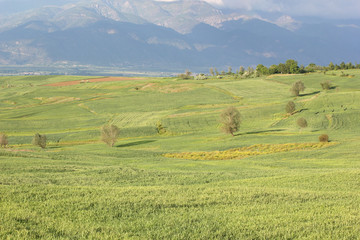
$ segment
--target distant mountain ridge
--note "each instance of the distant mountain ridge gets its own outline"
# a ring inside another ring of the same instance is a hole
[[[255,17],[229,11],[225,13],[202,1],[194,1],[158,2],[150,0],[93,0],[74,4],[46,7],[30,11],[0,20],[0,65],[26,65],[87,64],[105,66],[130,66],[145,69],[177,70],[186,68],[203,70],[211,66],[223,67],[228,66],[239,67],[260,64],[268,65],[279,63],[291,58],[305,64],[312,62],[319,64],[327,64],[331,61],[337,62],[344,61],[359,62],[360,46],[356,43],[360,36],[360,20],[335,21],[331,23],[300,23],[294,21],[296,25],[281,24]],[[292,19],[286,18],[282,19],[292,24]]]

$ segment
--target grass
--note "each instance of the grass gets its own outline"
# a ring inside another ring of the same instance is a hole
[[[358,207],[360,203],[360,158],[358,133],[360,71],[343,71],[353,77],[341,77],[341,72],[316,73],[303,75],[277,76],[248,79],[232,79],[182,80],[174,78],[151,78],[118,82],[89,83],[60,87],[41,86],[45,84],[85,79],[89,77],[59,76],[17,77],[0,77],[0,131],[8,135],[10,146],[0,150],[0,239],[358,239],[360,222]],[[237,106],[242,116],[242,125],[234,138],[219,131],[219,115],[228,106]],[[120,127],[120,137],[113,149],[100,142],[100,127],[108,122]],[[47,136],[49,145],[43,150],[31,145],[32,136],[38,132]],[[299,97],[292,97],[289,90],[293,82],[302,80],[307,88]],[[288,101],[295,101],[296,114],[286,115],[285,107]],[[328,79],[337,87],[324,92],[319,84]],[[308,128],[299,129],[295,121],[302,116],[308,121]],[[330,143],[316,143],[320,134],[328,134]],[[163,134],[157,134],[156,122],[161,122],[167,131]]]

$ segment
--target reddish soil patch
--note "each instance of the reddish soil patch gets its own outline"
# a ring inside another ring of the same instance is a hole
[[[139,78],[121,77],[106,77],[106,78],[88,79],[72,81],[61,82],[48,84],[42,86],[49,86],[58,87],[75,85],[83,83],[81,84],[83,84],[95,82],[106,82],[121,81],[138,80],[145,79],[143,78]]]

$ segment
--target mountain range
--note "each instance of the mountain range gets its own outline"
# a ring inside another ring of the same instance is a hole
[[[176,71],[187,69],[200,71],[213,66],[217,68],[247,66],[261,64],[268,65],[281,63],[288,59],[294,59],[303,64],[313,63],[326,65],[331,61],[335,63],[343,61],[359,62],[360,45],[356,42],[360,37],[360,20],[334,20],[314,19],[296,20],[289,16],[263,17],[258,13],[252,13],[218,9],[206,2],[185,0],[169,2],[146,0],[92,0],[81,2],[74,2],[60,6],[49,6],[25,11],[0,18],[0,65],[6,66],[15,65],[53,66],[60,65],[86,65],[107,66],[149,70]]]

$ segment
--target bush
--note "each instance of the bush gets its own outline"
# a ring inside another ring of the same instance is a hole
[[[304,83],[302,81],[298,81],[293,84],[291,90],[290,88],[291,93],[295,96],[299,96],[299,93],[304,91],[305,89]]]
[[[158,133],[158,134],[162,135],[160,134],[165,134],[166,132],[166,128],[164,127],[160,121],[159,120],[156,124],[156,129]]]
[[[206,80],[207,78],[207,76],[203,74],[198,74],[200,75],[195,76],[195,80]]]
[[[220,117],[221,117],[222,129],[225,133],[228,133],[234,136],[234,132],[238,131],[241,121],[241,116],[239,112],[236,108],[231,106],[231,107],[228,108],[224,110]]]
[[[45,147],[46,149],[46,142],[47,140],[46,135],[41,135],[38,133],[34,135],[33,140],[32,142],[34,146],[38,146],[44,149]]]
[[[323,90],[327,90],[331,89],[332,85],[331,87],[331,81],[327,80],[328,81],[324,81],[320,83]]]
[[[191,75],[192,73],[188,70],[186,70],[185,73],[181,74],[178,75],[179,78],[184,79],[191,79],[192,78]]]
[[[7,135],[3,133],[1,134],[0,135],[0,147],[6,147],[8,144]]]
[[[307,122],[305,118],[299,118],[297,121],[298,126],[301,126],[299,127],[304,128],[308,126]]]
[[[286,106],[285,108],[286,112],[291,114],[292,113],[295,111],[295,103],[293,101],[289,101]]]
[[[322,142],[329,142],[329,136],[327,134],[323,134],[319,136],[319,141]]]
[[[118,127],[114,125],[106,125],[101,128],[101,140],[107,144],[108,146],[113,147],[120,133],[120,131]]]

